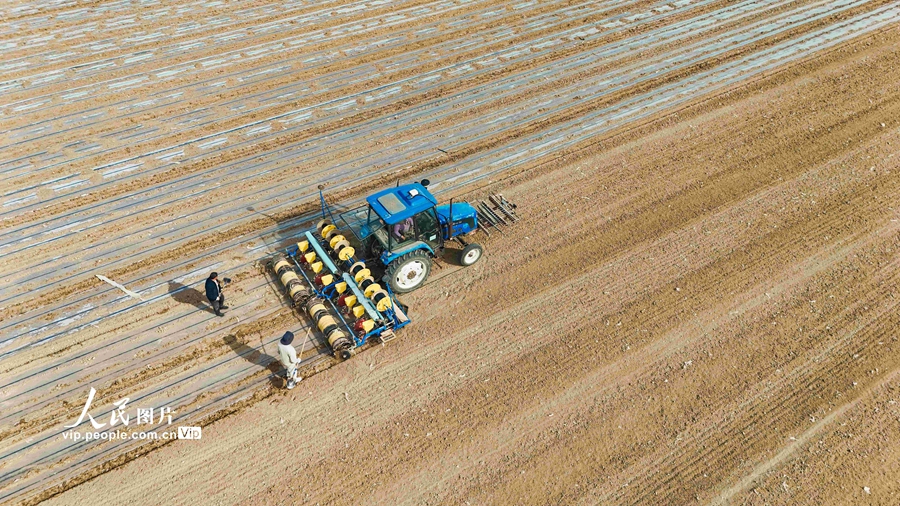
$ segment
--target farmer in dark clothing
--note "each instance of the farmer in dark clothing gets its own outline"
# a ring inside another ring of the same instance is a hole
[[[205,283],[205,287],[206,295],[212,306],[214,311],[217,316],[224,316],[220,309],[228,309],[224,304],[224,296],[222,293],[221,286],[217,278],[217,272],[212,272]]]

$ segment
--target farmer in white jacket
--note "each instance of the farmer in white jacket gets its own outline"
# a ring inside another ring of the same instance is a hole
[[[289,331],[284,334],[279,343],[278,348],[280,359],[286,370],[287,388],[292,389],[302,378],[297,376],[299,360],[295,349],[291,344],[295,335]]]

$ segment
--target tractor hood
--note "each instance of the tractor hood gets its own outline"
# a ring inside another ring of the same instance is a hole
[[[455,222],[461,221],[467,218],[471,218],[475,216],[476,210],[473,206],[466,202],[454,202],[452,206],[452,220]],[[450,205],[442,205],[435,207],[441,223],[447,223],[450,212]]]

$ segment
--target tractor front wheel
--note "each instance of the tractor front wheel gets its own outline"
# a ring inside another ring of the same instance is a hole
[[[417,250],[405,254],[390,263],[386,270],[386,275],[389,281],[391,289],[396,293],[406,293],[412,291],[423,285],[430,272],[432,262],[430,257],[424,250]]]
[[[460,253],[460,263],[464,266],[469,266],[477,262],[482,257],[483,249],[478,243],[472,243],[467,245]]]

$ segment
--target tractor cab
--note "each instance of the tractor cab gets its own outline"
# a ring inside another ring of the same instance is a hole
[[[366,199],[369,206],[369,224],[377,241],[370,252],[384,255],[382,260],[385,266],[399,256],[411,250],[424,249],[430,252],[432,256],[443,249],[445,239],[436,211],[437,201],[421,184],[417,183],[385,190],[370,196]]]
[[[367,259],[378,259],[385,268],[385,276],[394,292],[403,293],[411,291],[423,284],[430,272],[432,258],[442,253],[446,242],[454,238],[464,246],[460,262],[464,265],[471,265],[481,257],[482,249],[478,244],[467,244],[459,237],[477,229],[477,216],[475,208],[464,202],[438,206],[437,200],[426,188],[428,181],[423,179],[422,183],[409,184],[383,190],[366,198],[367,206],[341,214],[341,218],[357,237],[365,252]]]

